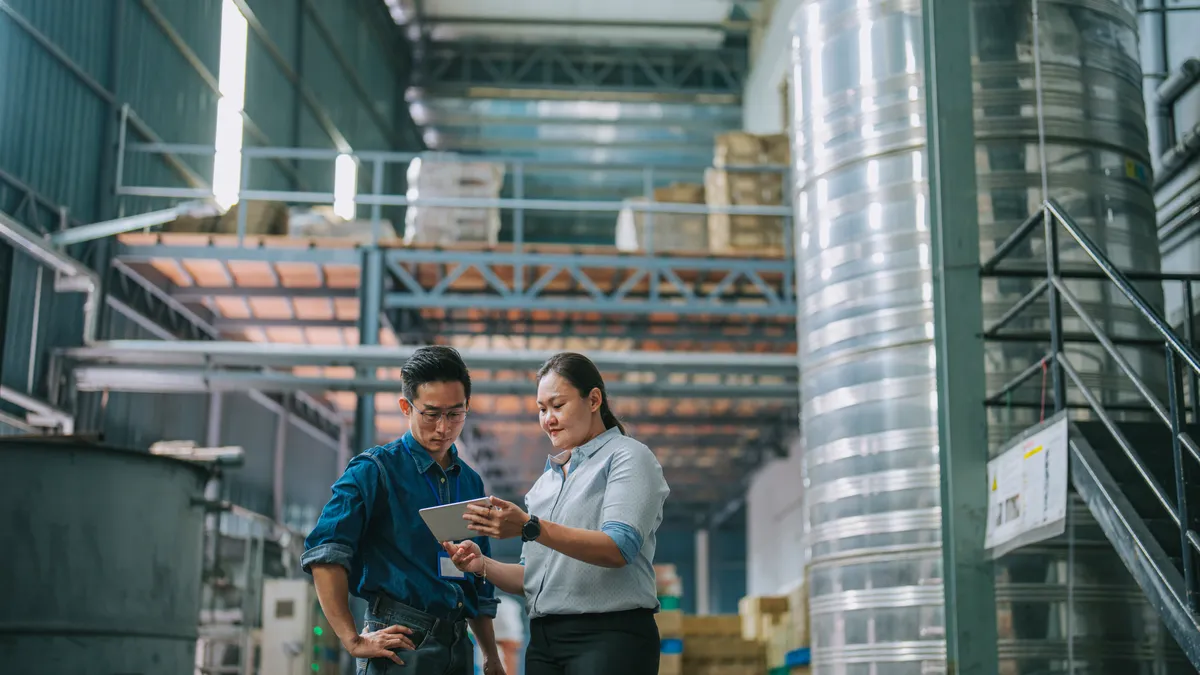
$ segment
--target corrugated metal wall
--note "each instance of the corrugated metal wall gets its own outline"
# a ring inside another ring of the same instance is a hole
[[[710,566],[710,612],[714,614],[738,613],[738,600],[746,594],[746,534],[743,518],[736,518],[725,528],[711,531],[709,536]],[[660,530],[657,536],[656,564],[674,564],[678,574],[683,582],[684,594],[681,605],[684,612],[694,613],[696,604],[695,553],[695,530],[673,527]]]
[[[0,209],[41,232],[56,228],[62,208],[73,223],[85,223],[162,207],[163,202],[114,198],[117,130],[123,103],[148,134],[139,135],[131,128],[129,140],[212,145],[215,133],[221,0],[0,0]],[[238,0],[250,18],[245,144],[337,148],[343,142],[358,150],[413,149],[417,139],[403,103],[409,59],[404,41],[378,0]],[[3,384],[45,398],[47,364],[51,348],[80,343],[82,297],[54,294],[52,274],[43,273],[39,284],[36,263],[17,253],[10,282],[0,292],[9,295],[8,329],[3,346]],[[101,418],[110,442],[142,447],[162,438],[202,440],[206,428],[207,396],[156,397],[113,395],[104,400]],[[269,513],[275,416],[261,406],[241,401],[225,406],[225,442],[246,445],[248,460],[234,482],[245,506]],[[332,451],[298,431],[288,439],[296,460],[286,474],[288,503],[323,503],[334,471]],[[253,187],[332,189],[333,163],[304,162],[295,167],[265,163],[251,167]],[[126,184],[184,185],[184,172],[157,158],[128,156],[124,169]],[[102,337],[154,337],[115,314],[104,328]],[[180,157],[185,169],[208,182],[212,165],[209,157]],[[72,254],[90,261],[94,251],[71,250]],[[369,186],[370,172],[362,171],[359,182]],[[389,184],[399,185],[400,176],[389,176]]]

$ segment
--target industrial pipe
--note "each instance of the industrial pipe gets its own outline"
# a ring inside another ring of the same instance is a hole
[[[1181,64],[1178,70],[1167,77],[1158,88],[1156,94],[1158,104],[1164,107],[1170,107],[1191,88],[1200,78],[1200,59],[1190,58]]]
[[[1156,181],[1157,186],[1162,186],[1172,178],[1200,153],[1200,122],[1190,130],[1182,135],[1178,143],[1168,149],[1162,156],[1160,174]]]
[[[1163,85],[1169,67],[1166,46],[1166,17],[1164,0],[1146,0],[1144,4],[1146,11],[1139,18],[1141,36],[1144,78],[1156,79]],[[1170,117],[1167,106],[1160,104],[1157,95],[1150,93],[1151,87],[1146,87],[1145,101],[1147,110],[1146,121],[1149,133],[1149,151],[1157,172],[1162,154],[1170,147],[1172,140]]]

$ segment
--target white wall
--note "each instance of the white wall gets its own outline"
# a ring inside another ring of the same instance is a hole
[[[1194,36],[1200,33],[1200,11],[1175,11],[1168,15],[1166,35],[1169,68],[1173,73],[1187,58],[1200,58],[1200,40],[1196,40]],[[1171,241],[1164,243],[1163,271],[1193,273],[1200,270],[1200,230],[1193,219],[1192,226]],[[1196,86],[1185,95],[1174,105],[1175,125],[1174,139],[1177,143],[1181,132],[1190,131],[1200,120],[1200,86]],[[1164,286],[1167,318],[1174,324],[1181,319],[1183,311],[1182,305],[1183,295],[1181,285],[1167,282]],[[1197,168],[1198,162],[1194,161],[1192,165],[1182,171],[1158,197],[1160,207],[1164,205],[1164,198],[1179,191],[1190,183],[1200,182],[1200,172]],[[1200,287],[1193,287],[1193,297],[1200,302]],[[1149,86],[1156,86],[1156,81],[1148,79]]]
[[[801,0],[778,0],[759,41],[743,96],[743,123],[745,131],[762,134],[780,133],[784,131],[784,110],[780,88],[786,79],[790,64],[790,21]]]
[[[747,498],[747,595],[767,595],[780,593],[802,578],[804,565],[804,538],[803,484],[800,454],[795,452],[792,457],[773,461],[760,469],[751,483]]]

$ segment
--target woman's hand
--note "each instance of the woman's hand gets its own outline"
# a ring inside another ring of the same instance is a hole
[[[443,547],[451,557],[453,563],[460,571],[478,575],[484,572],[485,560],[478,545],[474,541],[467,540],[458,545],[451,542],[444,542]]]
[[[492,506],[469,505],[463,517],[469,522],[468,529],[496,539],[506,539],[520,536],[524,525],[530,518],[522,509],[510,502],[493,496],[489,498]]]

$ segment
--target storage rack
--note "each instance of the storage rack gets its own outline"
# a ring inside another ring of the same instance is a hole
[[[657,449],[682,505],[705,518],[730,511],[753,467],[785,450],[797,410],[798,388],[795,358],[795,278],[789,206],[720,207],[653,202],[656,172],[678,171],[680,167],[638,167],[649,200],[632,206],[645,213],[648,242],[656,213],[753,215],[779,217],[784,229],[785,249],[725,255],[689,251],[617,253],[613,248],[524,243],[525,213],[584,211],[618,214],[623,202],[527,198],[521,177],[538,162],[507,160],[513,196],[497,199],[412,199],[389,188],[388,175],[418,156],[412,153],[353,153],[370,178],[370,189],[355,196],[357,205],[370,211],[371,237],[361,241],[248,234],[246,203],[261,200],[310,205],[332,203],[334,194],[293,189],[242,189],[236,234],[198,234],[149,231],[191,207],[186,205],[74,228],[58,235],[60,246],[115,236],[117,247],[110,288],[132,289],[201,327],[203,341],[98,343],[67,352],[64,366],[71,391],[206,392],[253,390],[282,396],[290,407],[305,394],[317,425],[353,418],[357,446],[402,434],[405,424],[394,409],[399,369],[409,345],[436,338],[462,347],[476,379],[472,418],[477,445],[498,457],[493,477],[515,491],[535,477],[546,448],[534,424],[528,374],[552,352],[564,348],[586,349],[609,375],[618,411]],[[384,209],[411,205],[506,209],[511,212],[512,241],[493,246],[408,246],[380,235]],[[127,168],[154,158],[212,156],[211,146],[127,143],[121,134],[116,194],[137,205],[211,199],[207,188],[126,183]],[[251,185],[253,162],[334,162],[340,153],[331,150],[249,147],[243,151],[241,185]],[[779,167],[731,167],[748,171],[783,170]],[[345,452],[345,431],[334,445]],[[504,471],[515,463],[526,471]]]

